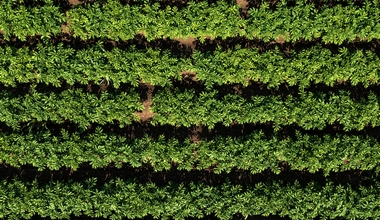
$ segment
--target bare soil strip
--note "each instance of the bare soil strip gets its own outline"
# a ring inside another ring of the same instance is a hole
[[[84,2],[84,0],[67,0],[69,4],[74,5],[72,6],[79,4],[83,4]]]
[[[144,98],[143,96],[144,101],[143,102],[144,110],[140,112],[135,112],[136,115],[139,116],[142,122],[147,121],[153,118],[154,114],[155,113],[150,112],[150,110],[149,110],[152,104],[152,95],[154,90],[154,86],[153,86],[148,83],[147,82],[144,86],[148,89],[146,89],[146,94],[143,94]]]

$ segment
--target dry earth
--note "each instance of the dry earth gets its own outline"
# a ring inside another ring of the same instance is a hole
[[[154,90],[154,86],[153,86],[148,83],[147,83],[144,85],[148,88],[146,93],[145,96],[147,97],[146,100],[143,101],[144,110],[140,112],[135,112],[136,115],[139,116],[142,122],[152,119],[154,115],[154,113],[150,112],[149,109],[151,107],[152,103],[152,94]]]

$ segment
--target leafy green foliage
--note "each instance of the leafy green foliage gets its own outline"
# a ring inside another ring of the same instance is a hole
[[[118,0],[110,0],[105,4],[100,4],[96,3],[86,7],[77,7],[68,11],[67,15],[70,25],[68,30],[73,32],[74,36],[83,39],[90,39],[95,37],[106,38],[116,40],[127,40],[132,39],[137,33],[143,33],[149,41],[158,38],[176,38],[199,37],[203,39],[207,36],[214,38],[219,37],[223,38],[237,36],[244,32],[240,31],[244,27],[245,21],[239,17],[239,5],[225,1],[220,1],[210,5],[206,1],[197,2],[189,2],[188,6],[180,10],[176,7],[168,7],[163,10],[159,10],[159,3],[151,4],[147,2],[143,6],[138,6],[122,5]]]
[[[279,85],[286,82],[291,86],[298,85],[301,90],[308,87],[312,82],[317,83],[323,83],[330,86],[334,86],[337,82],[346,81],[350,82],[354,86],[361,82],[366,87],[379,83],[378,64],[380,61],[377,55],[368,51],[358,50],[351,52],[345,47],[341,48],[338,53],[334,54],[328,49],[323,48],[320,46],[316,46],[297,52],[291,51],[291,56],[287,58],[277,50],[270,50],[265,52],[261,52],[257,49],[242,49],[239,47],[226,51],[219,49],[212,53],[202,53],[196,50],[193,55],[193,68],[197,74],[197,80],[204,82],[207,88],[211,88],[215,84],[220,85],[236,83],[248,85],[249,80],[260,82],[267,84],[269,88],[278,88]]]
[[[22,5],[18,5],[15,9],[11,1],[0,1],[0,30],[4,31],[3,35],[5,40],[9,40],[10,36],[17,36],[20,40],[25,41],[27,36],[41,35],[42,38],[50,38],[50,36],[60,34],[62,30],[61,26],[66,19],[64,15],[59,11],[59,7],[53,5],[53,1],[45,1],[45,5],[40,7],[36,7],[28,8]]]
[[[311,182],[305,186],[301,186],[298,182],[292,185],[279,182],[269,183],[261,183],[243,188],[239,185],[234,185],[228,182],[218,186],[211,186],[200,183],[191,183],[187,185],[170,183],[165,186],[160,186],[150,183],[144,185],[132,180],[114,180],[97,187],[97,180],[93,178],[82,182],[61,182],[57,181],[39,186],[36,181],[29,183],[14,179],[10,181],[2,180],[0,186],[0,217],[10,219],[29,219],[34,215],[56,219],[69,218],[71,213],[76,216],[84,215],[92,218],[101,217],[109,219],[120,219],[124,217],[130,219],[141,218],[150,214],[157,219],[184,219],[188,217],[202,218],[206,215],[215,214],[218,218],[223,220],[232,219],[233,215],[240,213],[245,217],[249,215],[261,215],[265,216],[274,215],[286,216],[292,219],[314,219],[318,217],[322,219],[332,219],[340,217],[347,219],[361,218],[359,219],[375,218],[380,215],[379,206],[379,184],[372,186],[355,189],[349,186],[335,185],[328,180],[326,185],[322,186],[315,182]]]
[[[133,47],[127,50],[121,50],[116,48],[111,51],[106,51],[102,46],[98,45],[90,48],[79,50],[75,50],[69,47],[64,47],[61,43],[57,46],[37,44],[37,50],[30,50],[27,48],[22,48],[18,49],[10,47],[0,48],[0,82],[8,86],[16,86],[17,83],[35,82],[40,83],[50,84],[56,87],[61,87],[61,81],[65,81],[70,85],[77,83],[85,85],[94,82],[99,84],[105,79],[117,89],[121,83],[129,83],[137,87],[140,81],[149,83],[153,85],[171,86],[171,78],[181,80],[180,71],[192,68],[189,60],[184,60],[173,56],[167,51],[163,51],[150,49],[144,50],[138,50]]]
[[[131,124],[133,120],[140,120],[133,112],[145,109],[139,99],[139,95],[132,90],[128,94],[124,92],[119,94],[112,94],[105,92],[98,97],[97,95],[86,93],[80,90],[66,90],[59,94],[53,93],[48,94],[33,92],[24,96],[16,96],[10,92],[0,91],[0,104],[2,107],[0,111],[0,121],[18,131],[20,122],[28,122],[29,124],[37,122],[51,121],[60,124],[66,121],[77,123],[81,129],[86,129],[92,123],[104,124],[114,122],[114,120],[118,121],[121,127],[127,124]]]
[[[349,93],[312,94],[302,91],[313,82],[333,86],[336,82],[347,81],[354,85],[361,83],[366,87],[379,83],[379,58],[373,52],[358,50],[351,52],[343,47],[335,54],[318,46],[294,53],[287,59],[275,49],[262,53],[254,49],[217,50],[211,53],[196,52],[188,59],[173,56],[167,51],[150,49],[138,50],[134,47],[124,50],[116,49],[105,51],[100,42],[97,46],[76,50],[61,45],[37,44],[37,50],[4,46],[0,48],[0,82],[6,86],[15,86],[19,83],[42,83],[59,87],[65,80],[69,85],[107,82],[118,88],[122,82],[137,87],[141,82],[170,88],[172,79],[181,80],[182,71],[196,72],[196,79],[206,84],[207,90],[196,96],[193,90],[182,92],[165,88],[154,95],[152,111],[156,113],[151,123],[190,127],[195,124],[203,124],[212,129],[216,123],[230,124],[261,123],[272,122],[276,129],[285,125],[297,124],[304,129],[324,129],[326,124],[341,123],[346,131],[361,130],[366,126],[380,126],[379,97],[372,93],[366,99],[352,100]],[[258,131],[241,138],[222,137],[193,143],[188,140],[167,139],[162,135],[157,141],[147,137],[131,140],[98,129],[88,136],[63,130],[61,135],[53,136],[45,126],[35,133],[25,131],[39,122],[51,121],[58,124],[69,121],[78,124],[83,131],[91,124],[119,123],[121,127],[140,119],[133,113],[144,108],[138,95],[134,90],[112,94],[105,92],[100,95],[89,94],[78,90],[70,90],[59,93],[39,93],[32,89],[31,93],[21,97],[6,91],[0,92],[0,121],[13,128],[13,134],[0,133],[0,160],[16,167],[27,164],[43,169],[57,170],[63,167],[77,169],[82,163],[89,162],[93,168],[101,168],[113,163],[119,168],[126,162],[137,168],[149,162],[156,171],[168,170],[174,162],[180,170],[201,170],[214,166],[214,173],[229,172],[234,168],[249,170],[253,173],[259,173],[269,168],[277,174],[279,162],[287,162],[293,170],[308,170],[313,173],[323,169],[324,174],[355,169],[380,171],[379,144],[373,137],[348,135],[325,135],[321,137],[297,133],[295,139],[282,138],[276,133],[269,137]],[[320,38],[323,43],[340,45],[346,42],[380,39],[380,6],[378,1],[366,1],[363,8],[351,3],[347,6],[324,7],[318,10],[306,1],[297,1],[296,7],[287,7],[285,0],[279,2],[273,11],[265,1],[260,8],[250,10],[248,19],[240,17],[239,6],[233,2],[221,1],[212,4],[202,1],[198,3],[192,2],[182,9],[171,7],[159,10],[159,4],[144,3],[139,5],[123,5],[116,0],[111,0],[76,6],[65,14],[50,0],[43,0],[43,6],[27,7],[12,0],[0,1],[0,29],[5,40],[15,37],[25,42],[28,36],[40,35],[44,40],[61,33],[61,25],[66,24],[73,35],[84,40],[96,38],[112,40],[129,40],[142,33],[149,41],[159,38],[197,38],[204,42],[207,37],[224,39],[240,36],[267,42],[282,38],[288,42]],[[39,187],[38,182],[26,183],[17,180],[0,182],[0,219],[29,219],[36,215],[53,219],[84,215],[94,218],[101,217],[112,219],[139,218],[150,215],[158,219],[184,219],[188,217],[201,218],[212,213],[221,219],[231,219],[234,214],[268,216],[272,214],[298,219],[333,218],[364,219],[380,217],[379,184],[357,188],[334,186],[329,180],[325,187],[313,182],[303,188],[298,184],[267,183],[244,187],[228,183],[215,187],[192,183],[187,186],[171,184],[161,187],[150,184],[142,185],[130,180],[126,181],[118,180],[97,187],[96,178],[80,183],[53,182]],[[247,100],[237,95],[219,96],[212,86],[238,83],[248,85],[249,80],[265,83],[271,88],[277,88],[282,83],[301,86],[300,97],[256,96]],[[20,130],[20,123],[27,123],[25,127]]]
[[[42,170],[46,168],[56,170],[62,167],[77,169],[82,163],[89,162],[93,168],[107,167],[112,162],[119,168],[124,163],[128,163],[135,167],[140,167],[147,163],[151,164],[155,171],[169,170],[172,163],[178,164],[178,170],[202,170],[215,165],[214,173],[229,172],[234,168],[249,170],[253,173],[259,173],[269,168],[275,173],[279,172],[278,163],[287,162],[293,170],[301,170],[306,169],[313,173],[322,169],[327,176],[331,170],[337,172],[353,169],[369,170],[376,169],[380,170],[380,156],[372,153],[380,148],[380,144],[373,138],[361,136],[337,135],[326,135],[322,137],[298,134],[295,140],[289,138],[281,139],[277,133],[270,137],[266,137],[261,131],[257,131],[248,136],[239,138],[221,137],[211,140],[204,140],[192,144],[190,140],[180,141],[176,139],[165,139],[162,135],[157,141],[147,137],[131,140],[112,134],[103,133],[101,129],[97,129],[95,133],[82,137],[78,133],[70,134],[63,130],[61,136],[53,136],[47,131],[36,133],[16,133],[0,135],[0,160],[15,167],[22,165],[29,164]]]
[[[344,125],[344,131],[357,130],[362,130],[366,126],[380,126],[380,119],[379,98],[372,91],[367,99],[351,100],[349,91],[339,91],[339,94],[330,93],[326,94],[322,93],[300,92],[299,97],[288,95],[284,101],[282,97],[273,95],[267,96],[253,96],[249,99],[245,99],[239,95],[228,94],[223,97],[219,97],[217,91],[203,92],[198,95],[195,94],[194,90],[186,90],[182,92],[178,89],[165,89],[159,91],[152,99],[153,104],[151,110],[156,113],[151,122],[154,125],[160,124],[162,125],[167,124],[177,126],[187,126],[203,124],[209,128],[213,128],[218,123],[223,123],[226,127],[235,122],[238,124],[251,123],[260,123],[273,122],[276,130],[280,126],[295,124],[307,130],[314,129],[321,129],[325,128],[327,124],[339,123]]]
[[[297,1],[296,7],[287,7],[287,1],[282,1],[276,5],[276,10],[270,10],[268,2],[263,2],[260,8],[252,8],[247,12],[250,16],[247,22],[246,35],[249,39],[259,38],[267,42],[274,39],[278,39],[280,36],[289,42],[294,42],[303,39],[309,41],[315,38],[321,38],[323,43],[332,43],[340,45],[345,41],[352,42],[357,38],[369,41],[380,38],[380,24],[376,21],[380,14],[379,5],[379,1],[365,1],[365,7],[355,6],[353,1],[349,2],[348,6],[337,5],[333,7],[324,6],[322,9],[317,9],[314,4],[311,4],[306,1]]]
[[[352,1],[346,6],[337,5],[333,7],[325,7],[318,9],[306,1],[297,1],[296,7],[287,7],[287,1],[278,2],[274,11],[269,8],[269,4],[265,2],[258,8],[251,8],[248,13],[250,15],[248,19],[240,17],[239,9],[240,5],[227,1],[218,1],[210,5],[205,1],[197,2],[189,2],[187,6],[181,9],[169,6],[164,9],[159,9],[159,3],[152,4],[146,1],[141,5],[122,5],[118,0],[109,0],[103,3],[96,2],[86,6],[78,5],[64,14],[49,0],[44,6],[30,8],[20,5],[13,9],[11,1],[3,1],[0,5],[0,30],[4,31],[5,40],[14,35],[25,42],[27,36],[41,35],[45,38],[61,33],[61,24],[69,24],[68,29],[74,36],[85,40],[99,37],[103,39],[120,40],[127,40],[132,39],[139,33],[144,34],[149,41],[158,38],[184,38],[191,37],[198,38],[203,42],[208,37],[214,38],[219,37],[223,38],[241,36],[251,39],[261,39],[267,42],[281,38],[289,42],[293,42],[304,39],[309,41],[315,38],[321,38],[323,43],[341,44],[346,41],[351,42],[357,39],[368,41],[380,38],[380,26],[378,19],[380,12],[378,1],[365,1],[364,7],[355,6]]]
[[[380,79],[380,59],[374,52],[358,50],[351,52],[346,48],[340,49],[339,53],[334,54],[329,50],[318,46],[298,52],[291,51],[291,57],[285,58],[277,49],[261,53],[256,49],[242,49],[238,47],[233,50],[223,51],[219,48],[212,53],[203,53],[196,50],[191,58],[176,57],[168,51],[155,49],[139,50],[134,47],[125,50],[121,50],[117,48],[107,51],[100,45],[80,50],[75,50],[69,47],[65,47],[61,44],[56,46],[37,44],[37,50],[31,50],[27,48],[17,48],[6,46],[0,49],[0,82],[7,86],[14,86],[18,83],[36,82],[61,87],[60,82],[65,81],[71,85],[78,83],[86,85],[92,82],[99,83],[105,79],[117,89],[122,82],[138,86],[139,82],[166,87],[170,87],[173,79],[182,80],[181,72],[188,71],[196,73],[196,79],[205,84],[207,89],[211,89],[215,85],[221,85],[237,83],[247,85],[250,80],[267,84],[269,88],[276,88],[283,83],[287,83],[291,86],[298,85],[302,91],[312,83],[323,83],[333,87],[337,82],[346,81],[355,86],[361,83],[366,87],[378,84]]]
[[[71,31],[77,36],[83,39],[89,39],[95,36],[117,40],[128,40],[138,33],[144,33],[148,40],[152,40],[156,38],[176,38],[197,37],[203,42],[206,36],[213,38],[220,37],[224,39],[228,37],[243,36],[253,39],[262,39],[267,42],[281,37],[290,42],[294,42],[303,39],[310,41],[314,38],[321,38],[324,43],[342,44],[345,40],[351,42],[358,38],[362,40],[380,39],[380,26],[376,19],[380,16],[379,2],[375,1],[366,1],[365,6],[361,7],[355,6],[352,1],[345,7],[338,5],[330,8],[326,6],[321,9],[317,9],[314,4],[307,3],[307,1],[298,1],[296,7],[287,7],[286,1],[282,1],[276,5],[275,11],[269,8],[269,4],[265,2],[258,8],[253,8],[248,12],[250,16],[247,20],[239,16],[239,6],[235,4],[227,4],[224,0],[210,6],[204,2],[196,3],[190,2],[188,6],[180,10],[175,7],[168,7],[164,10],[160,10],[158,4],[145,4],[142,9],[137,6],[124,6],[114,0],[104,5],[95,4],[86,8],[78,7],[69,11],[68,16]]]
[[[188,6],[182,9],[168,7],[164,10],[160,10],[158,3],[152,5],[147,3],[142,6],[122,6],[117,0],[113,0],[104,5],[94,4],[86,8],[78,7],[68,12],[69,30],[82,39],[89,39],[95,37],[109,38],[115,40],[128,40],[138,33],[144,33],[148,40],[152,40],[156,38],[176,38],[197,37],[203,42],[206,36],[213,38],[220,37],[224,39],[228,37],[243,36],[253,39],[262,39],[267,42],[281,37],[288,41],[293,42],[303,39],[310,41],[314,38],[321,38],[324,43],[342,44],[345,40],[351,42],[358,38],[362,40],[380,39],[380,26],[376,19],[380,16],[379,2],[375,1],[366,1],[364,7],[355,6],[352,1],[345,7],[338,5],[330,8],[326,6],[321,9],[317,9],[314,4],[310,4],[306,1],[298,1],[296,7],[286,7],[286,1],[279,2],[275,11],[271,10],[268,3],[264,2],[260,8],[253,8],[248,12],[250,16],[247,20],[239,16],[239,6],[235,4],[229,4],[224,1],[219,1],[215,4],[209,5],[205,2],[196,3],[190,2]]]

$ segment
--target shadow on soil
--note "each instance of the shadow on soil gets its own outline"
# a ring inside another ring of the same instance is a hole
[[[213,186],[220,185],[228,181],[233,184],[237,184],[245,186],[252,186],[258,183],[275,182],[281,181],[287,184],[292,184],[297,181],[304,186],[311,182],[317,182],[322,185],[325,185],[327,180],[332,182],[336,185],[348,185],[355,188],[361,186],[366,186],[374,184],[379,178],[378,174],[373,171],[365,171],[355,170],[340,172],[331,172],[326,179],[322,171],[311,173],[306,170],[301,171],[293,170],[285,163],[279,164],[280,174],[275,174],[269,169],[258,174],[253,174],[249,171],[235,169],[228,173],[215,174],[212,168],[201,170],[183,171],[177,170],[175,163],[170,170],[157,172],[148,164],[138,168],[134,168],[126,163],[120,170],[111,165],[102,169],[94,169],[88,164],[84,164],[75,171],[70,169],[62,168],[57,171],[46,170],[40,171],[31,166],[25,165],[20,168],[11,167],[5,164],[1,164],[0,171],[2,174],[0,178],[9,180],[15,177],[24,181],[30,181],[37,180],[39,184],[43,185],[51,181],[66,181],[70,180],[77,181],[82,181],[89,178],[97,178],[97,183],[101,186],[112,179],[120,178],[121,179],[135,179],[140,183],[144,184],[150,182],[152,182],[159,186],[164,186],[170,182],[188,184],[192,182],[199,182]]]

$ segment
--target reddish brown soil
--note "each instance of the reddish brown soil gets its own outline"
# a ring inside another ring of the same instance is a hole
[[[198,126],[193,126],[191,129],[191,134],[189,136],[191,137],[189,138],[192,143],[196,143],[200,142],[202,137],[201,137],[203,132],[208,128],[204,128],[204,127],[200,125]],[[194,153],[196,156],[196,151]]]
[[[281,34],[276,40],[276,43],[280,43],[281,44],[285,43],[285,40]]]
[[[75,5],[79,4],[83,4],[84,0],[68,0],[68,3],[74,6]]]
[[[186,40],[182,38],[176,39],[174,40],[177,40],[180,44],[192,49],[193,51],[195,48],[195,39],[191,37],[188,37]]]
[[[62,33],[66,33],[69,34],[68,30],[67,32],[67,27],[70,25],[67,24],[62,24],[61,29],[62,27]]]
[[[180,73],[182,76],[184,81],[190,81],[197,82],[196,77],[196,72],[190,72],[186,70]]]
[[[154,115],[155,114],[149,111],[151,110],[149,110],[152,104],[152,95],[154,90],[154,86],[153,86],[148,83],[146,83],[145,86],[147,87],[146,94],[144,94],[146,97],[144,101],[143,102],[144,110],[140,112],[135,112],[136,115],[139,116],[142,122],[150,120]]]
[[[236,3],[241,5],[241,11],[243,14],[247,14],[249,3],[247,0],[236,0]]]
[[[149,109],[150,108],[152,104],[151,100],[147,100],[143,102],[144,110],[141,112],[136,112],[135,114],[140,117],[141,121],[146,121],[152,119],[155,113],[150,112]]]

